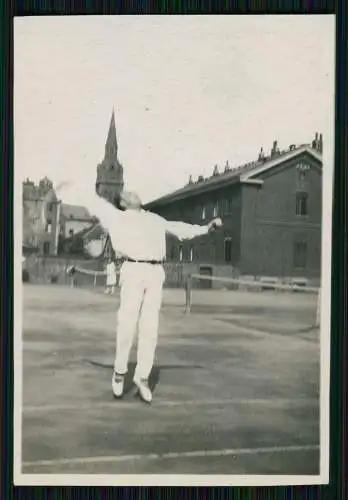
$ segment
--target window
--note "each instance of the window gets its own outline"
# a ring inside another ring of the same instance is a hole
[[[201,218],[203,221],[206,217],[206,209],[204,205],[201,208]]]
[[[232,242],[231,238],[226,238],[224,242],[224,247],[225,261],[227,262],[231,262],[232,258]]]
[[[223,215],[227,215],[232,213],[232,200],[230,199],[224,199],[222,202],[222,211]]]
[[[74,231],[75,230],[71,229],[69,231],[69,237],[70,237],[74,236]]]
[[[213,208],[213,217],[217,217],[218,215],[218,204],[219,203],[215,202]]]
[[[49,203],[47,207],[48,211],[52,211],[53,209],[53,203]]]
[[[47,223],[46,226],[46,231],[47,233],[51,233],[52,225],[51,223]]]
[[[179,247],[179,261],[182,262],[183,258],[183,248],[181,244]]]
[[[170,254],[170,258],[173,262],[174,260],[175,262],[177,253],[176,250],[176,246],[173,245],[171,248]]]
[[[308,194],[303,192],[302,192],[296,194],[296,215],[299,216],[304,216],[308,215]]]
[[[293,262],[294,268],[300,269],[304,269],[306,267],[307,259],[307,243],[305,242],[296,242],[294,243],[294,247]]]
[[[194,248],[195,247],[191,246],[189,252],[189,261],[192,262],[194,257]]]
[[[50,243],[48,242],[44,242],[43,247],[43,253],[46,255],[50,253]]]

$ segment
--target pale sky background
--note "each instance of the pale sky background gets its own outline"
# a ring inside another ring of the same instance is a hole
[[[334,69],[335,51],[334,16],[108,16],[30,17],[15,19],[14,65],[15,133],[15,168],[19,177],[36,180],[46,175],[55,183],[70,177],[77,177],[87,170],[94,170],[102,158],[113,106],[115,111],[120,160],[123,164],[126,188],[137,191],[145,202],[187,184],[190,172],[194,177],[211,175],[215,163],[222,169],[227,159],[233,167],[256,159],[261,146],[268,152],[276,138],[281,149],[293,143],[310,143],[316,131],[324,134],[324,149],[333,133],[330,129],[334,107]]]

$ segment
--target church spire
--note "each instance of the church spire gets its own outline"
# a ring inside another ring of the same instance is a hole
[[[109,130],[105,147],[105,158],[113,158],[117,156],[117,148],[118,150],[116,133],[115,118],[114,109],[113,107]]]

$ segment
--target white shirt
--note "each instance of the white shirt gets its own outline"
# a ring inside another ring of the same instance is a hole
[[[162,217],[149,211],[141,210],[131,210],[121,211],[95,193],[90,190],[87,191],[82,189],[77,194],[79,202],[87,208],[91,214],[95,215],[99,220],[104,229],[109,233],[113,247],[124,256],[136,260],[164,260],[166,255],[166,232],[170,233],[176,236],[181,240],[186,239],[191,239],[208,233],[208,226],[193,225],[181,222],[173,221],[168,221]]]

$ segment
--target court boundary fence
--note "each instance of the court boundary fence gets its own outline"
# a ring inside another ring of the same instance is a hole
[[[292,284],[290,285],[274,283],[270,284],[263,281],[251,281],[231,278],[219,277],[196,274],[192,274],[187,276],[185,284],[185,313],[190,314],[192,306],[193,282],[195,280],[205,280],[216,281],[232,285],[242,286],[247,288],[270,289],[278,291],[297,292],[317,294],[317,299],[315,319],[313,327],[317,328],[320,326],[321,306],[321,289],[316,287],[311,287]]]

